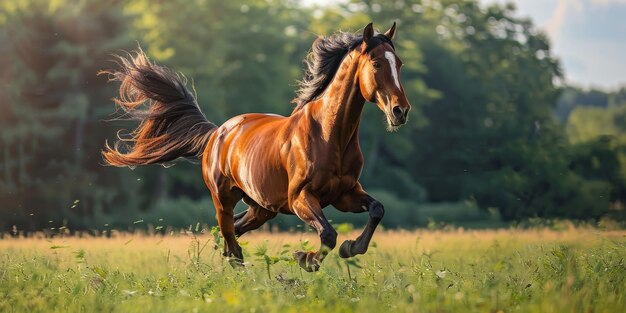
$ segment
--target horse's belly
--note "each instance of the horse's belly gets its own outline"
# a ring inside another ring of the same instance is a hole
[[[258,114],[249,114],[241,117],[241,121],[235,121],[237,126],[230,138],[226,140],[227,150],[225,157],[227,161],[228,174],[245,194],[261,206],[272,211],[277,211],[287,203],[287,175],[280,162],[279,147],[280,138],[276,135],[279,129],[280,124],[276,123],[284,119],[283,117]]]
[[[250,153],[240,161],[236,170],[235,180],[244,193],[262,207],[273,211],[277,211],[282,207],[286,206],[287,202],[287,192],[288,180],[285,171],[272,158],[268,159],[269,154],[261,152]]]
[[[276,173],[257,171],[253,169],[241,169],[239,175],[239,186],[245,194],[261,206],[272,211],[277,211],[281,208],[287,205],[287,181],[286,176],[284,179]]]

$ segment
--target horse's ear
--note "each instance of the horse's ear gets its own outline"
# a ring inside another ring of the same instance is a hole
[[[363,41],[366,42],[371,39],[374,35],[373,23],[370,22],[365,28],[363,32]]]
[[[396,23],[395,20],[391,28],[387,31],[386,31],[384,35],[391,40],[393,40],[394,37],[396,32]]]

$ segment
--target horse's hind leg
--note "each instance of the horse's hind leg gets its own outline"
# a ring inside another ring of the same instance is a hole
[[[238,214],[235,218],[235,236],[238,237],[249,231],[256,229],[263,225],[267,221],[275,217],[277,213],[268,210],[255,203],[251,200],[243,199],[248,205],[249,203],[249,208],[245,211]]]
[[[234,222],[235,224],[242,218],[247,214],[247,210],[245,210],[243,211],[238,213],[234,215]]]
[[[369,219],[361,235],[355,240],[347,240],[343,242],[339,249],[339,257],[346,258],[352,257],[358,254],[363,254],[367,251],[369,244],[377,226],[384,215],[384,207],[380,202],[370,196],[364,191],[363,191],[359,183],[356,188],[349,192],[344,194],[340,198],[333,206],[339,210],[344,212],[361,213],[367,211],[369,212]]]
[[[228,257],[233,257],[231,264],[235,265],[243,263],[243,257],[242,250],[236,240],[234,228],[234,205],[241,199],[242,195],[241,191],[237,190],[230,190],[226,192],[219,192],[217,197],[213,192],[213,200],[216,210],[216,215],[220,230],[225,241],[225,248],[224,255]]]

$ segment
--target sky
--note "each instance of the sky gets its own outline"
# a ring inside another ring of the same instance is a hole
[[[560,58],[564,69],[567,83],[574,84],[585,87],[597,87],[607,89],[615,89],[621,86],[626,86],[626,0],[480,0],[483,4],[512,2],[516,4],[519,15],[531,18],[535,24],[546,32],[551,40],[554,55]]]

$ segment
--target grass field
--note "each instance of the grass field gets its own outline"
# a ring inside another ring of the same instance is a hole
[[[348,261],[339,258],[335,250],[328,256],[318,273],[303,272],[289,257],[294,250],[317,246],[318,240],[312,233],[252,233],[240,239],[244,246],[247,265],[244,270],[233,269],[216,249],[212,234],[163,236],[117,235],[110,238],[41,238],[0,240],[0,312],[31,312],[35,311],[86,312],[114,311],[125,312],[354,312],[624,312],[626,308],[626,231],[602,231],[590,228],[571,228],[564,230],[520,230],[381,232],[374,236],[374,245],[367,254]],[[340,235],[339,243],[358,234]]]

